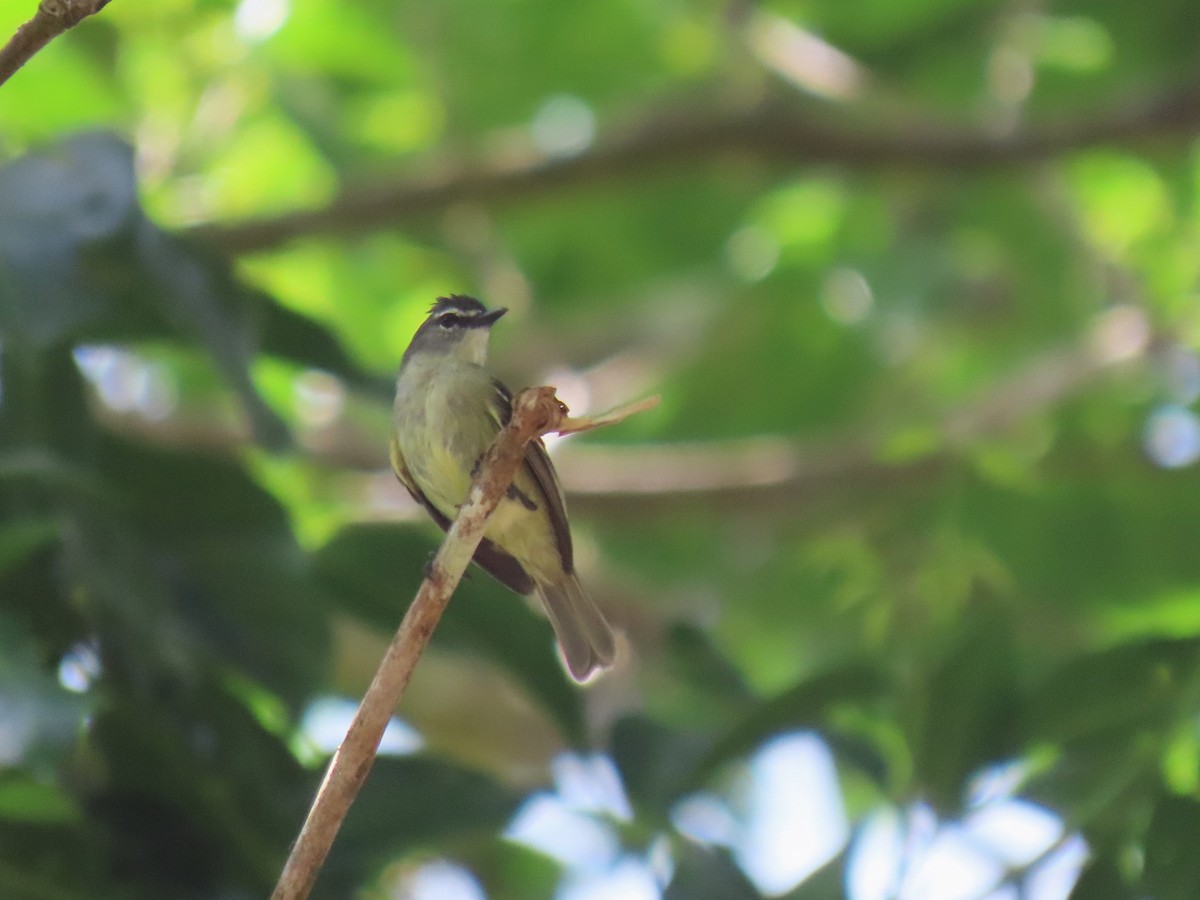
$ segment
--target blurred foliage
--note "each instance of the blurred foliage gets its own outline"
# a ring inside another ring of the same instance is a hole
[[[982,806],[980,783],[1009,772],[1008,797],[1042,805],[1056,817],[1089,848],[1073,897],[1200,896],[1200,559],[1195,540],[1200,449],[1200,224],[1194,4],[1078,1],[1044,5],[936,0],[839,3],[335,3],[330,0],[179,0],[161,5],[115,3],[38,54],[0,94],[0,897],[231,898],[266,896],[327,759],[305,715],[318,698],[359,696],[438,539],[386,472],[389,388],[394,367],[433,296],[465,291],[514,310],[494,336],[493,365],[514,386],[551,380],[578,411],[661,392],[661,410],[556,449],[572,505],[583,578],[626,636],[618,671],[581,690],[565,679],[544,621],[478,573],[458,592],[398,714],[421,735],[419,752],[381,758],[341,835],[316,891],[320,897],[398,897],[431,859],[465,866],[490,898],[549,898],[573,877],[563,861],[504,836],[515,816],[562,783],[563,759],[607,759],[620,800],[583,807],[628,856],[645,859],[671,900],[762,896],[735,846],[680,824],[689,798],[718,798],[735,817],[751,759],[776,736],[817,734],[835,762],[850,837],[786,897],[838,898],[879,816],[963,824]],[[605,163],[610,135],[669,141],[674,116],[714,121],[768,99],[833,130],[841,142],[812,164],[742,141],[737,152],[698,141],[653,167]],[[441,199],[305,225],[291,213],[433,186]],[[888,152],[895,136],[950,137],[976,135],[976,157],[949,162]],[[275,215],[300,235],[240,253],[231,226]],[[33,15],[32,1],[0,0],[0,33]],[[1017,154],[1007,135],[1045,135],[1045,153]],[[508,192],[480,187],[512,170],[533,173]],[[1005,883],[1019,886],[1040,861],[1002,866]],[[555,176],[554,163],[595,155],[596,164]]]

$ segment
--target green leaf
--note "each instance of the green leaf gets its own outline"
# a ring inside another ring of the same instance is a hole
[[[711,751],[713,740],[711,735],[701,732],[672,729],[645,717],[630,714],[618,720],[613,729],[610,746],[611,755],[621,775],[625,791],[640,817],[646,817],[650,823],[666,824],[672,805],[695,786],[692,774]]]
[[[1022,796],[1059,811],[1066,821],[1078,824],[1090,844],[1103,850],[1124,846],[1133,838],[1143,833],[1160,785],[1157,756],[1145,746],[1105,739],[1074,745],[1051,765],[1031,777],[1022,788]]]
[[[26,520],[19,523],[0,525],[0,576],[4,575],[6,571],[24,562],[29,556],[50,544],[58,538],[60,529],[58,522],[48,518]],[[5,470],[4,458],[0,455],[0,474]]]
[[[869,702],[881,689],[884,682],[879,670],[867,664],[851,663],[844,666],[803,679],[787,690],[753,705],[737,722],[714,739],[711,746],[686,777],[687,789],[696,789],[723,764],[747,754],[769,737],[789,730],[810,729],[820,730],[830,725],[828,715],[840,704]]]
[[[562,875],[562,867],[555,861],[539,852],[507,840],[482,841],[480,846],[464,853],[462,858],[487,887],[489,900],[553,900]]]
[[[262,352],[308,367],[325,371],[345,379],[348,383],[372,388],[377,394],[392,390],[391,382],[369,378],[349,355],[336,335],[310,318],[279,304],[274,298],[260,292],[253,292],[249,295],[259,310]]]
[[[179,561],[186,567],[172,586],[178,591],[186,624],[214,655],[236,666],[278,694],[292,711],[300,709],[327,676],[331,644],[326,602],[311,581],[303,557],[290,536],[258,535],[252,544],[237,536],[224,534],[196,538],[178,546]]]
[[[121,504],[83,504],[73,510],[73,540],[64,544],[62,569],[68,589],[76,591],[97,621],[114,672],[124,677],[157,677],[163,667],[177,675],[207,671],[212,665],[236,667],[259,681],[294,710],[304,705],[324,676],[329,656],[328,607],[308,571],[308,562],[292,534],[281,505],[234,462],[195,454],[151,448],[128,441],[102,440],[93,460],[121,500]]]
[[[69,692],[61,686],[43,660],[26,619],[17,617],[18,609],[7,596],[6,610],[0,614],[0,684],[3,688],[4,730],[3,761],[10,765],[55,765],[68,755],[77,743],[84,718],[91,711],[92,702],[89,698]]]
[[[1140,892],[1130,888],[1121,874],[1119,866],[1110,856],[1097,856],[1090,859],[1084,868],[1070,895],[1070,900],[1136,900],[1143,896]]]
[[[218,534],[247,537],[288,534],[288,522],[283,508],[273,496],[254,481],[237,461],[195,451],[168,449],[124,439],[109,439],[102,444],[96,462],[107,478],[125,492],[124,501],[130,515],[149,533],[180,539]]]
[[[723,848],[701,846],[687,842],[678,845],[674,875],[663,893],[663,900],[761,900],[762,896],[737,865],[728,851]]]
[[[683,623],[678,623],[671,628],[667,638],[669,657],[678,679],[707,697],[709,701],[716,699],[735,708],[751,699],[750,690],[741,674],[719,650],[707,633],[697,627]]]
[[[1192,900],[1200,895],[1200,868],[1196,864],[1196,850],[1200,845],[1200,802],[1193,798],[1175,797],[1164,797],[1157,806],[1146,837],[1143,882],[1145,889],[1158,900]]]
[[[807,877],[796,888],[782,896],[779,900],[843,900],[845,894],[847,854],[844,850]]]
[[[40,824],[74,822],[80,819],[80,810],[74,800],[57,786],[37,781],[10,771],[0,777],[0,819]]]
[[[288,847],[317,787],[318,773],[302,770],[281,737],[264,728],[253,713],[216,678],[202,676],[192,682],[162,683],[160,696],[152,701],[125,696],[98,716],[92,730],[93,748],[106,767],[106,781],[88,805],[94,821],[110,835],[114,864],[135,865],[144,884],[157,885],[164,897],[202,888],[212,892],[238,885],[266,893],[278,874]]]
[[[333,898],[347,896],[347,891],[389,861],[400,858],[422,848],[474,840],[496,832],[507,824],[523,798],[522,794],[479,773],[430,757],[378,758],[346,820],[319,879],[316,896]]]
[[[920,729],[913,739],[917,779],[933,804],[944,813],[956,813],[963,806],[965,781],[981,767],[1007,758],[1020,745],[1015,716],[1018,705],[1015,652],[1011,623],[1002,615],[979,608],[972,612],[972,621],[955,637],[956,643],[945,651],[946,655],[932,669],[921,688],[923,712]]]
[[[1055,742],[1071,742],[1121,730],[1156,726],[1168,722],[1174,713],[1182,691],[1187,688],[1187,677],[1200,661],[1200,639],[1181,640],[1139,640],[1074,659],[1046,677],[1029,698],[1027,713],[1028,731],[1033,738]]]
[[[132,148],[111,134],[82,134],[63,142],[55,151],[25,156],[0,169],[0,208],[6,212],[0,219],[0,329],[42,348],[67,342],[103,324],[117,312],[114,295],[89,277],[84,252],[98,243],[126,243],[140,218],[133,172]]]

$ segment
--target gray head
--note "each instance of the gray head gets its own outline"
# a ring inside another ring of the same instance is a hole
[[[488,338],[493,324],[507,312],[506,307],[489,310],[476,298],[460,295],[438,298],[430,309],[428,317],[416,332],[405,353],[401,364],[416,354],[429,353],[453,357],[465,362],[483,365],[486,360]]]

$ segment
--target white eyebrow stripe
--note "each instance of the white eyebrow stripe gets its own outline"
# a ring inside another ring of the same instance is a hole
[[[433,316],[436,321],[440,322],[451,316],[463,320],[463,324],[469,324],[483,313],[479,311],[454,307],[446,309],[440,311]]]

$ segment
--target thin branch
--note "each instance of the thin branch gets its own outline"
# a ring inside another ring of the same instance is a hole
[[[407,176],[349,187],[325,207],[222,224],[213,223],[192,227],[190,234],[232,253],[260,251],[309,235],[354,235],[411,221],[464,202],[494,205],[523,201],[562,190],[624,180],[657,168],[705,165],[730,155],[777,164],[832,164],[858,169],[899,168],[945,171],[1029,163],[1094,146],[1194,134],[1200,131],[1200,83],[1200,78],[1169,90],[1072,120],[1028,126],[1002,135],[986,129],[937,127],[924,123],[903,128],[885,128],[814,114],[812,108],[775,99],[737,111],[679,110],[649,114],[639,125],[603,140],[587,152],[565,157],[532,156],[519,162],[482,163],[422,177]]]
[[[561,422],[559,427],[555,429],[556,433],[562,436],[584,432],[619,423],[638,413],[650,410],[660,406],[661,398],[658,394],[624,405],[606,412],[592,416],[578,417],[568,417]]]
[[[272,895],[272,900],[302,900],[308,896],[341,825],[370,770],[387,723],[402,696],[419,659],[483,535],[489,518],[506,492],[524,458],[525,445],[542,434],[568,428],[589,428],[621,421],[644,406],[638,403],[595,419],[570,420],[551,386],[523,390],[514,401],[512,418],[483,457],[470,490],[384,656],[341,745],[334,756]]]
[[[18,28],[15,34],[0,51],[0,86],[4,83],[39,51],[55,37],[73,27],[86,18],[97,13],[106,6],[109,0],[41,0],[34,16]]]
[[[342,822],[370,770],[383,732],[407,685],[422,652],[482,538],[488,519],[514,478],[529,441],[559,425],[566,412],[551,388],[534,388],[521,392],[514,402],[513,417],[484,456],[472,487],[376,672],[342,744],[333,758],[273,893],[272,900],[299,900],[308,896]]]

